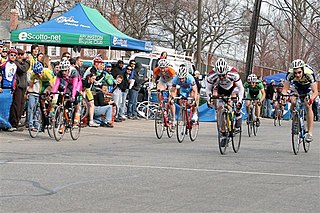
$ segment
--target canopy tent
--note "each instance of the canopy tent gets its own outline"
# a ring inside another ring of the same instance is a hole
[[[268,84],[269,84],[271,80],[274,80],[276,85],[280,82],[281,79],[285,80],[286,78],[286,73],[279,73],[272,75],[263,77],[263,80],[266,80]]]
[[[28,43],[34,43],[53,46],[67,46],[86,47],[103,48],[110,47],[111,49],[136,50],[148,52],[152,52],[152,43],[146,41],[138,40],[128,36],[117,29],[109,22],[96,10],[79,3],[77,5],[65,13],[51,20],[30,28],[15,30],[11,32],[11,42]]]

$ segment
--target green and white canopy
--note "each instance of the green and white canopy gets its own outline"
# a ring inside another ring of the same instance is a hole
[[[11,31],[11,42],[28,43],[34,43],[53,46],[74,46],[87,47],[102,48],[111,47],[111,49],[136,50],[148,52],[152,52],[152,43],[145,41],[135,39],[126,35],[117,29],[110,23],[95,9],[90,8],[80,3],[79,3],[69,11],[51,20],[34,27]]]

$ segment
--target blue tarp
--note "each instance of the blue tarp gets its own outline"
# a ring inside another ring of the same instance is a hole
[[[266,80],[268,84],[269,84],[271,80],[274,80],[276,85],[278,84],[281,79],[285,80],[286,76],[286,73],[279,73],[272,75],[263,77],[263,80]]]
[[[0,129],[11,128],[11,124],[9,123],[10,109],[12,102],[12,97],[11,90],[9,89],[4,89],[2,93],[0,93]]]

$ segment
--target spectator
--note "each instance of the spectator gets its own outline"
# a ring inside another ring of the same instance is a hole
[[[130,87],[128,99],[129,97],[128,106],[128,114],[127,112],[128,119],[135,119],[135,120],[139,119],[137,116],[137,112],[136,108],[137,106],[137,100],[140,89],[142,88],[142,84],[147,80],[147,75],[146,71],[142,66],[140,62],[137,62],[135,67],[133,71],[133,78],[129,80],[130,84],[134,84],[133,85],[131,89]]]
[[[95,57],[93,60],[93,66],[88,68],[85,72],[83,76],[83,78],[84,80],[89,73],[93,73],[97,76],[98,75],[98,71],[100,72],[104,71],[103,70],[104,63],[102,58],[100,57]]]
[[[85,70],[85,68],[83,66],[83,59],[79,56],[77,57],[76,58],[76,66],[75,66],[79,73],[81,77],[83,77]]]
[[[60,71],[59,66],[59,62],[57,61],[58,62],[54,62],[53,65],[53,74],[56,76],[59,71]]]
[[[71,58],[71,54],[68,52],[64,52],[61,56],[61,60],[69,60]]]
[[[317,98],[313,101],[312,105],[312,109],[314,114],[314,121],[318,121],[319,120],[318,113],[319,102],[320,100],[318,95]]]
[[[132,67],[128,65],[126,68],[126,70],[123,74],[123,80],[120,85],[119,83],[119,88],[120,88],[122,92],[121,97],[121,103],[119,109],[119,116],[122,120],[126,120],[125,111],[127,95],[129,90],[129,82],[131,74],[133,69]]]
[[[111,93],[112,91],[113,85],[115,84],[115,80],[111,73],[112,67],[111,63],[106,63],[105,68],[105,73],[103,83],[105,83],[108,85],[108,89]]]
[[[17,58],[18,52],[15,48],[10,48],[8,51],[8,57],[7,61],[1,64],[1,70],[3,78],[2,81],[2,89],[9,89],[14,90],[14,82],[16,74],[17,68],[17,66],[15,62]]]
[[[2,72],[0,72],[0,93],[4,92],[3,91],[2,86],[2,78],[3,80],[2,76]]]
[[[163,51],[165,52],[162,52],[159,59],[167,59],[167,52]]]
[[[33,44],[31,47],[31,53],[28,58],[29,62],[30,62],[30,66],[28,71],[27,74],[27,80],[29,84],[30,81],[30,76],[32,72],[32,69],[37,60],[37,56],[39,52],[40,51],[39,46],[38,44]]]
[[[30,64],[28,60],[26,60],[26,56],[27,57],[25,53],[22,49],[18,49],[17,51],[18,55],[16,60],[15,61],[16,67],[17,65],[16,80],[16,87],[13,93],[13,100],[10,111],[10,124],[12,125],[13,129],[22,130],[24,130],[22,128],[18,128],[19,122],[23,113],[25,101],[24,96],[28,85],[27,80],[27,72],[29,68]]]
[[[116,82],[114,86],[112,92],[113,90],[113,98],[114,102],[116,105],[118,109],[119,109],[121,102],[122,92],[119,86],[122,82],[123,78],[123,75],[118,75],[116,78]],[[115,116],[115,122],[121,122],[122,120],[120,116],[119,118],[119,110],[118,110],[116,115]]]
[[[124,62],[121,60],[119,60],[116,65],[111,71],[111,73],[115,79],[118,75],[123,75],[123,68]]]
[[[200,82],[199,76],[201,75],[199,71],[197,69],[194,73],[194,78],[197,86],[198,94],[200,94],[201,85]]]
[[[271,118],[272,110],[272,100],[274,96],[275,90],[274,85],[275,87],[275,81],[273,80],[271,80],[269,85],[267,86],[266,93],[266,98],[265,105],[266,111],[264,116],[268,118]]]
[[[43,59],[44,55],[42,52],[39,52],[37,55],[37,61],[41,62],[42,63],[43,63]]]
[[[8,50],[6,46],[3,46],[1,53],[0,64],[1,64],[7,61],[7,57],[8,53],[7,55]]]
[[[108,95],[111,95],[108,92],[108,85],[106,84],[102,84],[101,90],[97,92],[94,98],[94,102],[95,106],[94,111],[94,118],[95,122],[100,124],[100,126],[113,128],[112,121],[112,107],[113,101],[109,98],[108,100]]]

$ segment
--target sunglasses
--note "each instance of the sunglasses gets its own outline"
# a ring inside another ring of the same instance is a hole
[[[15,54],[10,54],[10,56],[14,57],[18,56]]]
[[[222,75],[218,75],[218,77],[224,77],[222,78],[226,77],[226,74],[220,74]]]
[[[301,74],[303,72],[301,71],[297,71],[299,72],[294,72],[294,75]]]
[[[132,71],[132,69],[128,69],[128,68],[126,69]]]
[[[25,54],[23,53],[18,53],[19,56],[23,56]]]

